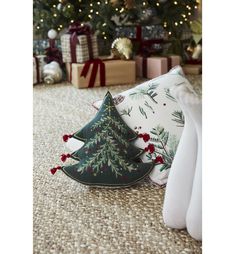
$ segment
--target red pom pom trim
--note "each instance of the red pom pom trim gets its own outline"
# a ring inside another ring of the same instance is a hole
[[[69,154],[62,154],[61,157],[61,161],[64,162],[68,159],[66,158],[70,158],[72,156]]]
[[[60,166],[58,166],[49,170],[52,172],[50,173],[54,175],[57,171],[57,170],[61,170],[62,167]]]
[[[66,134],[64,135],[63,136],[63,141],[65,142],[69,141],[67,140],[73,136],[71,135]]]

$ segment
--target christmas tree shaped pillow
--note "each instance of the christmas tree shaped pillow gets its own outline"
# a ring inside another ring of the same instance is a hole
[[[129,186],[138,182],[148,176],[154,166],[153,162],[148,163],[138,162],[138,158],[143,152],[143,150],[134,146],[131,141],[136,139],[139,136],[130,128],[127,125],[119,114],[114,104],[111,94],[108,92],[105,97],[99,111],[96,115],[94,119],[77,132],[70,136],[70,137],[83,142],[83,146],[73,152],[72,154],[62,155],[61,160],[65,161],[68,157],[79,162],[72,165],[54,168],[50,171],[54,174],[59,169],[63,171],[66,175],[79,182],[87,185],[96,186],[107,186],[112,187]]]
[[[155,161],[155,166],[150,175],[150,179],[157,184],[162,185],[166,183],[169,172],[178,144],[184,125],[184,117],[178,104],[169,92],[171,86],[184,83],[190,85],[189,81],[185,78],[181,67],[177,66],[165,75],[160,76],[114,96],[114,101],[117,109],[122,118],[130,128],[138,134],[139,138],[135,140],[134,145],[145,150],[145,152],[140,157],[143,162]],[[78,141],[75,139],[69,139],[67,145],[72,151],[77,149],[82,146],[83,143]],[[93,104],[99,110],[102,101],[98,101]]]

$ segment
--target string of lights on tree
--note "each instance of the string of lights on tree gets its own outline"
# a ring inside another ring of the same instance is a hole
[[[34,0],[34,25],[36,32],[45,36],[49,29],[53,28],[59,32],[75,21],[79,21],[83,23],[89,22],[95,31],[98,31],[98,35],[105,39],[113,39],[115,35],[115,28],[118,26],[141,24],[159,24],[163,26],[171,37],[179,37],[186,26],[189,26],[193,19],[195,11],[197,11],[199,4],[199,0],[151,0],[147,1],[133,0],[101,0],[97,1],[89,0]]]

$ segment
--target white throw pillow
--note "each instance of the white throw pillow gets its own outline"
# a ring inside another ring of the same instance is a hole
[[[172,69],[166,74],[143,83],[133,88],[114,96],[116,107],[124,120],[130,128],[139,133],[139,138],[134,141],[134,145],[146,150],[141,156],[142,161],[147,162],[151,160],[155,161],[156,165],[150,175],[150,179],[157,184],[162,185],[166,183],[169,172],[182,132],[184,124],[184,117],[180,108],[175,99],[171,96],[169,88],[175,85],[183,83],[191,85],[185,77],[181,67],[177,66]],[[72,151],[79,149],[84,143],[72,138],[68,140],[67,145]],[[102,100],[94,102],[93,106],[98,109],[102,105]]]

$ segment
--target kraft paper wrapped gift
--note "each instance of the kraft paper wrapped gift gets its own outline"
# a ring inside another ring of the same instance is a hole
[[[145,58],[141,56],[137,56],[135,57],[136,65],[136,73],[138,77],[142,77],[152,79],[161,75],[165,74],[172,68],[178,65],[180,65],[181,60],[180,56],[174,55],[170,55],[172,56],[164,57],[156,56],[152,56]]]
[[[34,54],[33,59],[33,84],[41,83],[43,81],[42,72],[43,66],[46,64],[45,59],[46,55],[39,55],[35,56]]]
[[[197,75],[202,73],[202,65],[200,64],[186,64],[183,66],[183,70],[185,74],[192,74]]]
[[[105,61],[99,60],[104,63],[105,75],[104,74],[105,85],[100,75],[100,66],[98,66],[93,85],[90,82],[94,66],[91,62],[86,77],[82,76],[81,75],[85,64],[71,63],[66,63],[66,68],[68,81],[78,88],[83,88],[103,86],[107,85],[108,86],[112,85],[129,84],[135,83],[136,79],[136,66],[135,61],[113,60]]]

